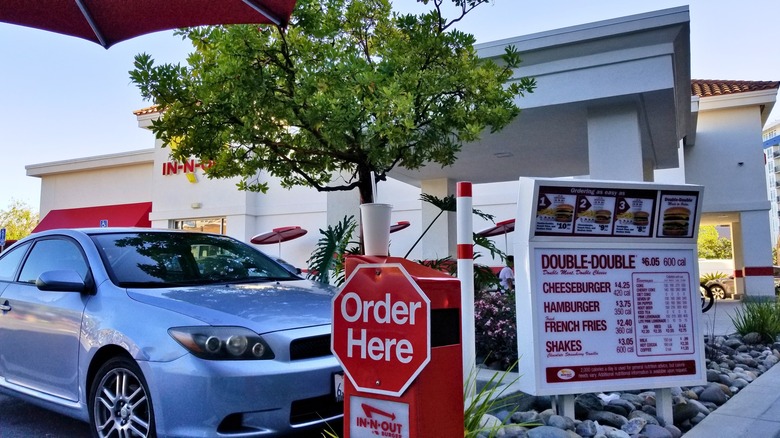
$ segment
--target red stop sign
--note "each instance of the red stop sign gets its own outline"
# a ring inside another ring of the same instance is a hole
[[[402,265],[388,264],[359,264],[333,300],[332,352],[336,355],[353,385],[360,391],[398,397],[405,391],[430,360],[430,301]]]

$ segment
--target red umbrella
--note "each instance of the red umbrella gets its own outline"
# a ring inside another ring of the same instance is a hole
[[[491,237],[496,236],[514,231],[515,227],[515,219],[510,219],[496,223],[493,227],[481,231],[476,234],[485,237]]]
[[[303,229],[298,226],[288,226],[286,227],[274,228],[272,231],[254,236],[250,241],[255,244],[263,245],[276,243],[279,244],[279,255],[281,258],[281,242],[292,240],[307,234],[307,230]]]
[[[508,249],[507,234],[515,230],[515,219],[509,219],[497,223],[492,227],[488,228],[477,233],[479,235],[485,237],[491,237],[501,235],[503,234],[505,239],[505,251],[509,252]]]
[[[400,221],[390,226],[390,233],[394,233],[394,232],[402,230],[410,226],[410,222],[408,221]]]
[[[99,44],[106,48],[125,40],[148,33],[179,28],[224,24],[272,24],[283,25],[287,23],[294,7],[296,0],[87,0],[2,0],[0,11],[0,22],[30,27],[82,38]]]

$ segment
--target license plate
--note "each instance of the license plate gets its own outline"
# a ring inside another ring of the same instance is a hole
[[[336,402],[340,403],[344,401],[344,373],[333,373],[333,380],[334,384],[333,387],[334,391],[333,392]]]

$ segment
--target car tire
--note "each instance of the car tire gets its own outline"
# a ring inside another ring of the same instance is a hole
[[[700,288],[702,311],[704,313],[711,309],[714,304],[714,297],[710,289],[710,287],[704,284],[700,284]]]
[[[125,357],[114,357],[101,366],[91,384],[89,395],[90,428],[92,436],[96,438],[132,437],[149,438],[156,438],[154,415],[149,390],[140,368],[133,360]]]
[[[710,285],[710,289],[714,297],[719,300],[724,299],[726,294],[725,295],[725,290],[721,285],[717,284]]]

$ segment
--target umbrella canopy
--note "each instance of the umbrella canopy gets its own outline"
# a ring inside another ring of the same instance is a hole
[[[510,219],[503,221],[499,222],[494,226],[479,232],[477,234],[484,237],[491,237],[509,233],[514,231],[515,227],[515,219]]]
[[[497,222],[494,226],[476,233],[478,235],[485,237],[491,237],[500,235],[504,234],[505,247],[505,251],[509,252],[507,234],[515,230],[515,219],[509,219],[503,221]]]
[[[275,228],[272,231],[257,235],[251,239],[251,243],[263,245],[266,244],[271,244],[284,242],[295,239],[304,235],[307,234],[307,230],[303,229],[298,226],[289,226],[285,227]]]
[[[148,33],[179,28],[225,24],[272,24],[283,25],[287,23],[294,7],[296,0],[85,0],[3,0],[0,9],[0,22],[35,28],[86,39],[107,48],[119,42]]]
[[[390,233],[394,233],[394,232],[402,230],[410,226],[410,222],[408,221],[400,221],[390,226]]]
[[[250,241],[251,243],[263,245],[268,244],[278,244],[278,257],[281,257],[281,243],[292,240],[307,234],[307,230],[303,229],[298,226],[289,226],[285,227],[273,228],[272,231],[260,234],[253,237]]]

